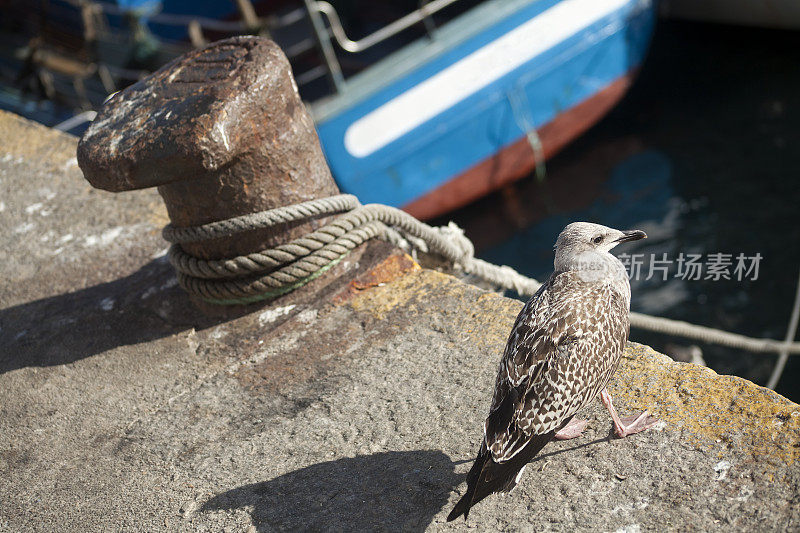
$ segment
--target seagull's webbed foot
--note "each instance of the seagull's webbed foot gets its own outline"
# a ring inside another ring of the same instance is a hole
[[[648,411],[645,411],[640,414],[623,417],[619,417],[613,405],[612,399],[606,388],[600,393],[601,401],[608,410],[612,418],[615,433],[618,437],[622,438],[648,429],[655,425],[659,420],[649,415]]]
[[[567,425],[560,430],[556,432],[554,438],[558,440],[567,440],[580,437],[588,424],[587,420],[573,418]]]

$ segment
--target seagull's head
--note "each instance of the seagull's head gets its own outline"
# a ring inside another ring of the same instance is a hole
[[[602,225],[585,222],[576,222],[567,225],[558,237],[555,247],[555,267],[556,271],[574,270],[587,259],[597,254],[606,254],[617,245],[626,242],[646,238],[646,233],[640,230],[621,231]]]

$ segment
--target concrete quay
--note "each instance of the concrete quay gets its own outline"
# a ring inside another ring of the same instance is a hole
[[[591,424],[583,438],[547,445],[513,493],[489,498],[474,508],[467,523],[443,521],[460,494],[479,441],[499,357],[521,303],[465,284],[448,275],[420,268],[412,259],[380,242],[363,246],[320,279],[257,310],[234,310],[217,318],[203,315],[177,286],[159,231],[168,218],[155,190],[111,194],[90,188],[74,160],[77,140],[0,111],[0,250],[0,492],[0,531],[600,531],[796,531],[800,526],[800,407],[773,392],[736,377],[718,375],[706,368],[675,362],[645,346],[631,343],[610,389],[621,413],[648,408],[664,422],[654,430],[624,439],[612,438],[610,419],[599,403],[585,413]]]

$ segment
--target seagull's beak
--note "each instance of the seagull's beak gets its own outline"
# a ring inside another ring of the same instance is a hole
[[[643,239],[648,237],[645,232],[640,230],[632,230],[630,231],[623,231],[623,236],[615,240],[616,243],[621,243]]]

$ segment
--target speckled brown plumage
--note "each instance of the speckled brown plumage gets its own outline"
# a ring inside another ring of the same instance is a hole
[[[467,491],[449,515],[448,520],[468,515],[470,507],[493,492],[511,490],[517,483],[525,466],[572,418],[581,409],[586,406],[603,391],[617,367],[629,333],[630,286],[624,266],[607,251],[618,243],[644,237],[644,232],[623,232],[595,224],[575,223],[568,226],[559,237],[556,248],[555,271],[523,308],[511,331],[499,368],[489,414],[484,423],[484,437],[476,460],[469,474]]]
[[[531,435],[546,433],[559,427],[579,410],[595,399],[608,382],[617,365],[628,336],[628,302],[608,284],[585,282],[575,272],[561,272],[553,275],[528,302],[518,317],[509,339],[499,370],[490,412],[495,412],[512,388],[519,389],[520,398],[508,425],[498,425],[491,416],[485,423],[486,443],[496,461],[507,461],[524,446]]]

